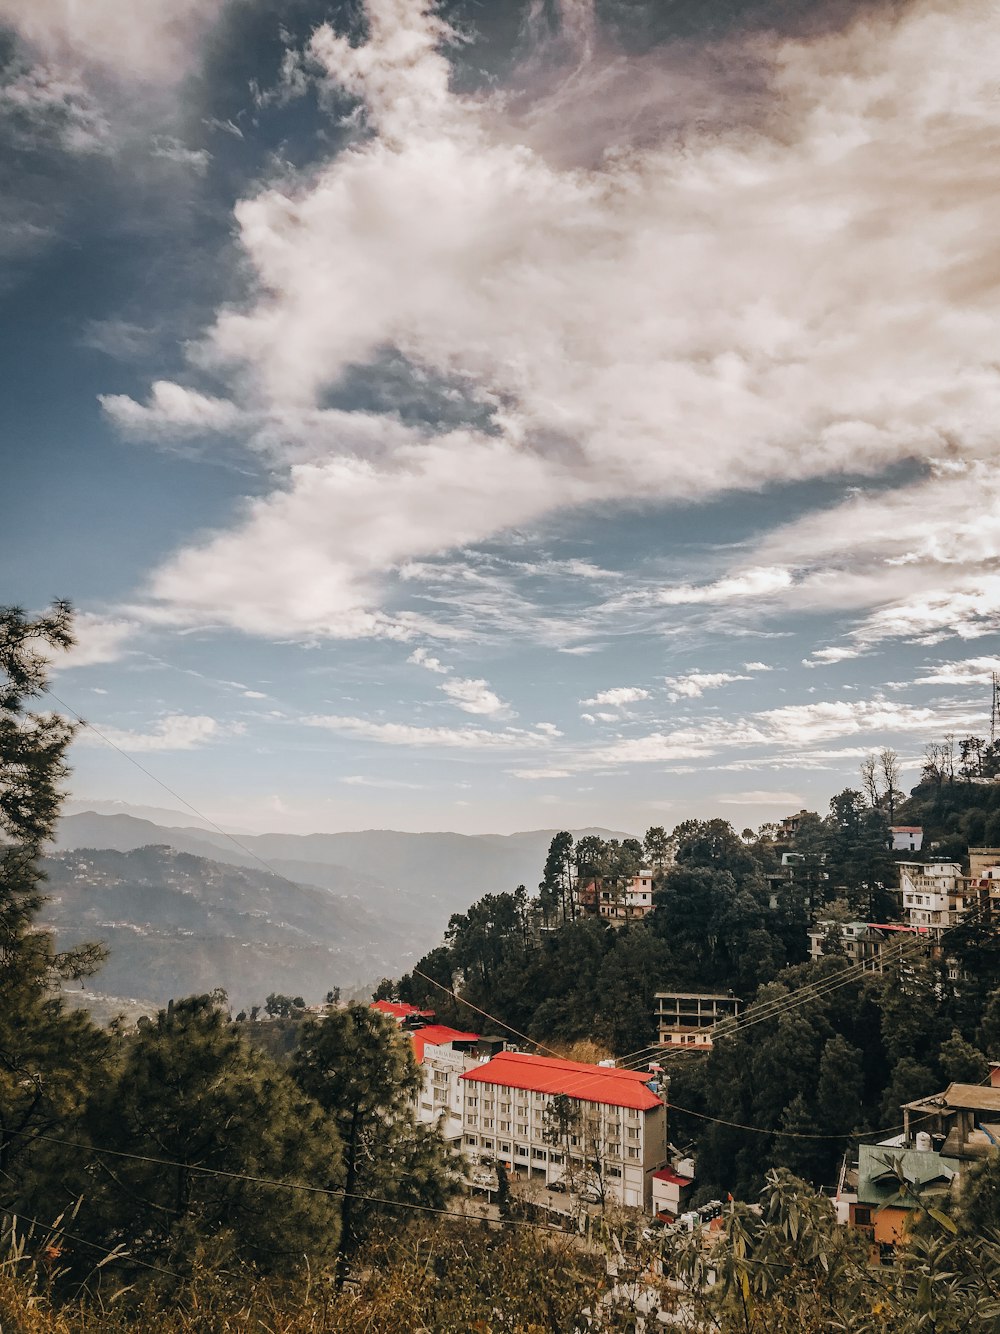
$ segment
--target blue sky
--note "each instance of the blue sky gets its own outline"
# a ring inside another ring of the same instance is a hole
[[[752,827],[856,783],[861,756],[886,744],[900,751],[909,787],[928,740],[987,729],[1000,614],[996,222],[991,187],[1000,112],[994,89],[1000,34],[987,0],[792,5],[566,0],[432,6],[413,0],[329,6],[293,0],[0,1],[0,137],[8,186],[0,210],[4,600],[36,608],[63,595],[80,610],[80,645],[58,671],[55,690],[124,751],[213,818],[246,829],[447,828],[471,832],[595,824],[637,829],[715,813]],[[74,797],[173,804],[117,751],[85,732],[73,746]]]

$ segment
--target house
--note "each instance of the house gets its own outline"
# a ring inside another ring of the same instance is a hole
[[[663,1168],[652,1173],[652,1209],[655,1216],[669,1215],[672,1219],[676,1219],[686,1210],[694,1182],[694,1178],[683,1175],[671,1168]]]
[[[419,1027],[434,1020],[436,1016],[434,1010],[423,1010],[409,1003],[379,1000],[372,1003],[370,1007],[389,1017],[395,1019],[400,1026],[408,1028]]]
[[[922,847],[923,831],[921,826],[890,826],[892,852],[901,851],[920,852]]]
[[[969,848],[969,877],[975,879],[981,878],[988,870],[997,868],[1000,864],[1000,848]]]
[[[723,1020],[737,1018],[743,1003],[731,994],[673,993],[655,993],[655,1014],[658,1030],[659,1045],[712,1049],[712,1029]]]
[[[963,876],[961,864],[954,862],[938,862],[930,863],[900,862],[899,869],[904,919],[912,926],[928,928],[930,934],[938,936],[955,925],[972,909],[978,907],[989,908],[992,883],[988,876],[974,879]],[[996,885],[996,895],[1000,899],[1000,877]]]
[[[903,1133],[877,1144],[859,1145],[857,1200],[850,1207],[850,1224],[861,1229],[882,1249],[898,1245],[915,1210],[957,1198],[968,1169],[1000,1149],[1000,1087],[954,1083],[941,1093],[903,1105]]]
[[[507,1050],[463,1073],[463,1151],[471,1161],[500,1156],[517,1176],[549,1184],[556,1183],[588,1199],[646,1208],[651,1206],[653,1173],[665,1166],[667,1157],[667,1115],[665,1097],[653,1073],[583,1063]]]
[[[879,926],[861,921],[839,923],[839,932],[844,953],[851,963],[859,965],[866,971],[882,971],[882,951],[885,938]],[[815,961],[823,957],[830,930],[838,930],[838,923],[825,919],[816,922],[807,932],[810,943],[810,960]]]
[[[654,872],[651,867],[644,867],[621,883],[600,877],[580,877],[574,884],[574,899],[581,913],[600,916],[614,926],[623,926],[627,921],[641,919],[653,911],[653,882]]]

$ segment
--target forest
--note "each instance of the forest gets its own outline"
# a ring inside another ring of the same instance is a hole
[[[767,1042],[743,1039],[671,1069],[677,1135],[697,1139],[702,1183],[725,1182],[736,1196],[711,1263],[721,1282],[703,1283],[704,1258],[681,1239],[650,1239],[634,1216],[602,1216],[584,1240],[507,1204],[491,1222],[463,1213],[463,1169],[435,1130],[417,1123],[413,1096],[420,1080],[411,1045],[382,1014],[358,1003],[304,1016],[301,998],[272,993],[265,1004],[278,1044],[249,1040],[267,1025],[229,1014],[222,991],[177,999],[147,1021],[101,1028],[62,1001],[62,986],[100,971],[104,950],[86,941],[60,951],[38,921],[44,898],[44,852],[58,813],[73,723],[33,705],[45,691],[51,653],[72,643],[72,610],[62,603],[37,619],[0,608],[0,1328],[33,1334],[153,1329],[171,1332],[443,1331],[637,1330],[640,1299],[682,1314],[689,1329],[748,1330],[986,1329],[999,1300],[1000,1249],[983,1234],[1000,1222],[1000,1177],[993,1162],[976,1179],[958,1217],[926,1224],[891,1275],[873,1280],[858,1238],[835,1225],[829,1205],[809,1184],[825,1177],[831,1155],[796,1152],[795,1128],[815,1116],[836,1135],[870,1125],[908,1090],[978,1073],[1000,1027],[993,946],[985,929],[959,946],[979,969],[981,995],[949,993],[929,966],[902,990],[889,979],[864,978],[796,1014],[768,1012]],[[379,989],[432,1002],[443,1018],[474,1005],[500,1024],[518,1024],[540,1041],[596,1040],[615,1051],[649,1042],[649,988],[700,983],[734,986],[761,1007],[839,962],[802,963],[805,889],[826,884],[812,862],[785,892],[768,888],[768,839],[739,837],[722,821],[649,831],[645,846],[555,839],[538,892],[492,895],[452,918],[446,940],[407,977]],[[812,831],[837,896],[865,905],[886,868],[882,813],[849,792]],[[622,878],[638,857],[660,860],[655,912],[620,931],[577,917],[565,889],[570,857],[590,874]],[[721,1117],[757,1126],[753,1144]]]

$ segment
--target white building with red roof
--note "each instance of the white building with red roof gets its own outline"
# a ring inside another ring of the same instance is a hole
[[[461,1075],[464,1092],[462,1147],[469,1159],[498,1158],[519,1176],[550,1184],[559,1183],[588,1197],[622,1205],[647,1208],[651,1205],[653,1173],[667,1164],[667,1115],[665,1101],[653,1072],[618,1069],[505,1050]],[[553,1142],[553,1129],[560,1107],[565,1113],[562,1134]]]
[[[476,1049],[480,1036],[473,1032],[459,1031],[444,1025],[431,1024],[411,1031],[410,1036],[417,1062],[421,1068],[423,1083],[417,1102],[417,1119],[426,1125],[436,1125],[445,1139],[456,1143],[463,1134],[463,1087],[460,1082],[463,1073],[477,1063]]]

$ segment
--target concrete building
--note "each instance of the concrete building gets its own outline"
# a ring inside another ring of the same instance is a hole
[[[922,827],[908,826],[891,826],[890,831],[892,838],[892,851],[901,851],[920,852],[922,847],[923,831]]]
[[[624,925],[626,921],[641,919],[653,911],[653,868],[644,867],[623,883],[618,883],[599,877],[587,877],[578,879],[574,886],[574,900],[583,914],[600,916],[614,926]]]
[[[665,1046],[680,1046],[710,1049],[712,1044],[711,1030],[721,1021],[738,1017],[743,1002],[730,994],[672,993],[655,993],[655,1015],[658,1031],[658,1042]]]
[[[613,1068],[507,1051],[467,1071],[460,1077],[464,1089],[462,1149],[470,1161],[498,1157],[518,1176],[561,1185],[584,1200],[650,1208],[653,1174],[667,1164],[666,1102],[653,1073]]]
[[[457,1142],[462,1136],[462,1112],[463,1090],[460,1081],[462,1074],[477,1062],[478,1033],[460,1031],[441,1025],[428,1025],[412,1032],[411,1038],[417,1063],[421,1067],[423,1086],[418,1096],[417,1109],[418,1120],[427,1125],[437,1125],[446,1140]]]
[[[973,908],[988,908],[991,902],[992,878],[985,874],[974,878],[964,876],[961,865],[954,862],[915,863],[902,861],[899,866],[904,919],[912,926],[927,928],[935,937],[954,926]],[[1000,902],[1000,868],[984,868],[997,871],[996,898]]]

